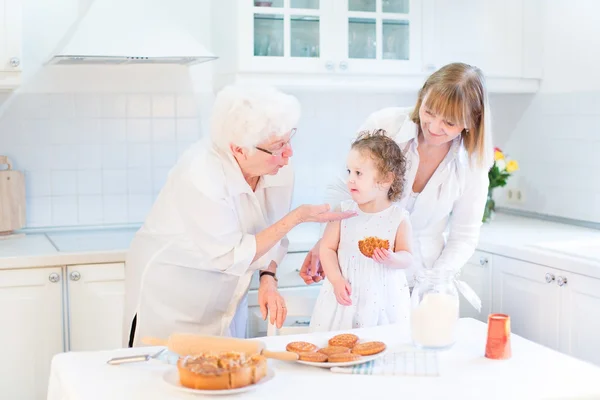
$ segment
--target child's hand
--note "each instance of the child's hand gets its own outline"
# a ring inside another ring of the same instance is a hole
[[[342,278],[334,283],[332,283],[334,290],[335,295],[337,300],[339,304],[347,306],[353,305],[350,298],[351,292],[351,287],[349,283],[346,279]]]
[[[405,259],[408,258],[398,254],[385,249],[380,248],[376,248],[373,253],[373,260],[381,264],[395,268],[404,269],[408,268],[411,264]]]

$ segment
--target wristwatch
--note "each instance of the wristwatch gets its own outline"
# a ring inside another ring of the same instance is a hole
[[[275,274],[275,273],[268,271],[260,271],[259,276],[259,282],[262,277],[262,276],[267,275],[272,276],[277,283],[278,280]]]

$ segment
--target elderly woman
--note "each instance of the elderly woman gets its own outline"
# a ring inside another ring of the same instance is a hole
[[[271,322],[281,327],[286,316],[285,302],[277,289],[276,269],[287,252],[286,234],[302,222],[320,222],[346,218],[352,214],[329,212],[329,205],[303,205],[290,212],[293,183],[293,173],[289,160],[293,153],[291,143],[300,114],[299,104],[295,98],[268,87],[257,90],[228,87],[219,93],[215,101],[210,136],[195,144],[183,154],[169,174],[168,179],[143,225],[133,239],[126,261],[126,285],[124,323],[124,345],[137,346],[144,337],[166,338],[175,332],[245,337],[247,314],[247,294],[253,273],[260,269],[259,303],[264,320],[269,314]]]

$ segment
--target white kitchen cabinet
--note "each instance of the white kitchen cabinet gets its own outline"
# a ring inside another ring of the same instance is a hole
[[[0,271],[0,314],[2,318],[0,333],[0,343],[2,343],[2,361],[0,365],[0,398],[5,399],[18,399],[39,400],[46,399],[46,396],[51,360],[54,355],[63,352],[65,348],[63,333],[63,276],[61,267],[45,268],[5,270]]]
[[[469,262],[462,267],[459,279],[467,283],[480,298],[482,307],[479,313],[466,299],[461,293],[460,297],[460,316],[478,319],[483,322],[487,323],[487,318],[491,311],[492,303],[492,254],[480,251],[475,251]]]
[[[228,21],[213,26],[213,50],[219,57],[214,66],[214,79],[217,89],[231,82],[267,82],[279,86],[323,88],[354,86],[372,90],[373,84],[379,82],[381,89],[397,81],[399,76],[405,76],[415,88],[422,83],[422,77],[416,75],[422,73],[421,50],[421,29],[422,25],[421,2],[416,0],[289,0],[255,1],[221,0],[212,4],[213,21]]]
[[[22,7],[21,0],[0,0],[0,90],[12,90],[16,88],[20,85],[21,79],[22,38]]]
[[[67,266],[68,319],[69,331],[68,342],[68,349],[74,351],[87,351],[108,350],[122,347],[122,321],[125,289],[124,284],[124,263],[119,263],[105,264],[75,265]]]
[[[249,310],[248,314],[247,331],[246,336],[250,338],[264,336],[267,334],[267,321],[263,320],[258,302],[258,290],[250,290],[248,294],[248,306]],[[314,305],[319,294],[321,286],[313,284],[309,285],[302,283],[302,286],[298,287],[279,288],[280,294],[286,299],[294,298],[297,300],[309,302]],[[293,326],[306,327],[310,322],[310,316],[295,316],[287,318],[283,325],[288,326]]]
[[[433,71],[450,62],[463,62],[480,67],[485,74],[492,92],[537,92],[542,75],[543,27],[543,2],[539,0],[507,0],[503,1],[489,0],[424,0],[423,64],[427,70]]]
[[[562,274],[559,270],[532,263],[495,255],[493,259],[493,312],[504,313],[510,315],[512,332],[525,338],[554,349],[559,350],[559,330],[561,297],[560,288],[556,283],[556,278]]]
[[[266,83],[284,88],[320,90],[336,89],[378,91],[418,90],[428,74],[450,62],[462,61],[479,67],[485,72],[490,92],[534,92],[538,90],[542,73],[541,65],[543,46],[543,0],[511,0],[499,2],[495,0],[277,0],[270,1],[236,0],[222,0],[212,4],[213,21],[228,21],[213,25],[213,50],[220,58],[214,63],[214,81],[216,89],[233,82]]]
[[[559,333],[560,343],[559,349],[563,352],[600,366],[600,279],[565,272],[561,272],[556,278],[557,285],[560,285],[561,298],[560,317],[560,329]]]

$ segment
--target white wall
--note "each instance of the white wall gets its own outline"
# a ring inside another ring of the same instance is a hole
[[[521,169],[506,186],[522,189],[525,202],[517,204],[507,202],[504,191],[498,194],[498,204],[507,207],[568,218],[600,223],[600,179],[595,174],[600,168],[600,55],[597,49],[600,45],[600,26],[597,22],[600,4],[593,0],[547,1],[545,31],[544,78],[540,92],[534,96],[520,119],[516,120],[514,129],[505,142],[505,149],[521,163]]]
[[[210,83],[211,62],[188,69],[174,66],[112,67],[42,67],[43,63],[69,26],[89,4],[91,0],[55,0],[51,5],[44,0],[24,0],[24,51],[25,85],[3,105],[0,116],[0,154],[10,155],[18,169],[25,171],[27,195],[27,227],[135,223],[142,221],[181,151],[206,132],[213,96]],[[392,95],[372,94],[314,94],[297,92],[304,111],[294,145],[297,176],[293,205],[322,202],[327,173],[344,168],[345,148],[337,139],[358,127],[369,113],[385,106],[413,104],[417,93]],[[496,139],[501,144],[507,143],[532,96],[494,95],[492,99]],[[204,43],[210,43],[209,0],[170,0],[168,11]]]

